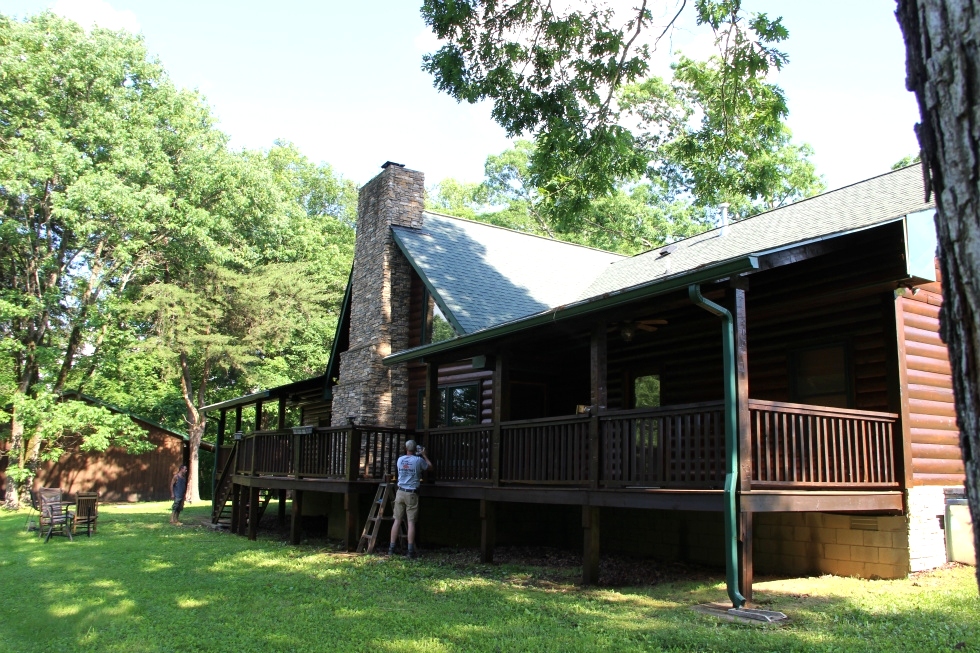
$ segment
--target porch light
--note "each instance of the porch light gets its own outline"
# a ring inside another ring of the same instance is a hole
[[[313,426],[299,426],[291,428],[293,435],[308,435],[312,434],[313,430]]]
[[[233,434],[233,439],[237,441],[239,441],[243,439],[243,432],[239,431],[238,431]]]

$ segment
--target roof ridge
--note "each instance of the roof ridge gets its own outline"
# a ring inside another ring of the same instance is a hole
[[[485,222],[478,220],[456,216],[425,209],[422,214],[428,213],[439,217],[452,219],[509,232],[519,235],[541,239],[550,242],[617,256],[623,258],[628,258],[631,256],[611,251],[554,238],[526,232]],[[423,220],[423,229],[424,227],[424,218]]]

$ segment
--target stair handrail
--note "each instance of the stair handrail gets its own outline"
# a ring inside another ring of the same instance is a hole
[[[224,463],[216,488],[216,493],[212,508],[212,523],[217,524],[220,518],[221,513],[230,496],[232,483],[228,483],[226,488],[226,480],[231,476],[235,466],[240,444],[240,440],[235,440],[227,458]]]

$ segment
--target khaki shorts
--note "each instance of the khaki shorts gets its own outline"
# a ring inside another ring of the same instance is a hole
[[[419,498],[417,493],[405,492],[399,489],[396,494],[394,505],[394,519],[403,519],[407,513],[409,522],[416,522],[419,509]]]

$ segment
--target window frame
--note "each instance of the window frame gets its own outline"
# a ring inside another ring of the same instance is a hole
[[[473,382],[441,385],[436,388],[440,398],[440,423],[430,428],[448,428],[458,426],[468,426],[477,425],[482,422],[481,399],[482,384],[478,381]],[[451,409],[453,404],[448,401],[450,393],[454,390],[463,388],[475,388],[477,400],[477,410],[472,424],[452,425],[453,414]],[[425,389],[419,389],[417,403],[417,418],[416,423],[418,430],[424,430],[426,403]],[[445,406],[445,411],[441,410]]]

